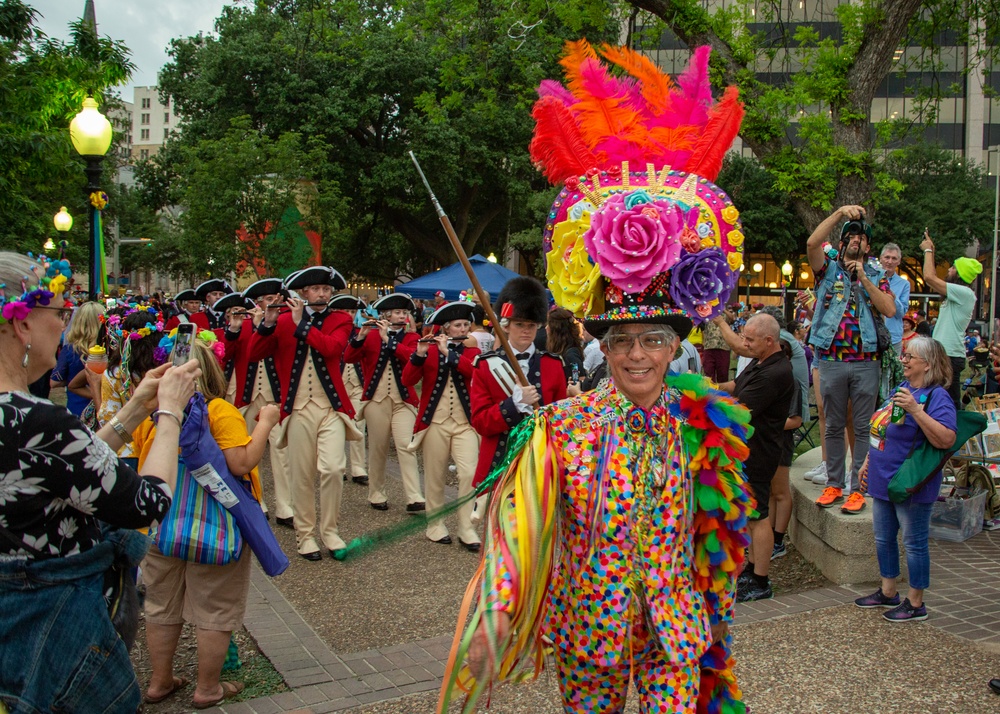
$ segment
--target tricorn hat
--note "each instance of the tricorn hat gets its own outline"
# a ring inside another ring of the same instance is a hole
[[[505,284],[498,295],[494,305],[494,310],[498,318],[516,319],[543,324],[547,321],[548,307],[548,302],[544,286],[536,278],[521,276],[510,280]]]
[[[255,308],[255,304],[252,299],[246,298],[242,293],[233,292],[219,299],[212,308],[217,312],[224,312],[230,308],[239,307],[244,307],[250,309]]]
[[[293,273],[284,280],[284,288],[291,290],[298,290],[311,285],[330,285],[336,290],[346,289],[346,281],[340,273],[331,267],[327,266],[313,266]]]
[[[372,303],[372,308],[378,312],[382,312],[397,309],[402,309],[412,311],[416,308],[411,297],[407,293],[396,292],[385,296]]]
[[[227,294],[233,293],[234,291],[227,281],[223,279],[210,279],[198,285],[195,289],[196,299],[204,301],[209,293],[214,292],[223,292]]]
[[[466,301],[455,301],[443,305],[432,313],[426,324],[441,326],[448,322],[455,320],[467,320],[472,321],[475,305]]]
[[[255,300],[267,295],[279,294],[287,296],[287,292],[284,288],[282,279],[278,278],[266,278],[254,282],[243,291],[243,296],[252,300]]]
[[[348,294],[341,294],[333,297],[330,302],[328,307],[331,309],[352,310],[364,309],[368,306],[365,301],[359,297]]]
[[[193,289],[185,289],[180,291],[175,295],[174,300],[177,304],[184,302],[194,300],[202,300]]]
[[[567,87],[550,80],[543,81],[532,113],[537,124],[528,152],[553,185],[563,186],[547,217],[543,237],[548,283],[556,303],[584,319],[586,330],[601,337],[613,323],[667,323],[683,338],[692,325],[720,315],[739,278],[744,240],[739,212],[725,193],[713,183],[725,154],[738,132],[743,113],[736,86],[728,87],[719,101],[713,103],[708,70],[710,47],[695,48],[688,70],[674,82],[647,57],[626,47],[593,47],[584,40],[568,43],[562,63],[570,80]],[[608,65],[617,65],[624,73],[612,72]]]

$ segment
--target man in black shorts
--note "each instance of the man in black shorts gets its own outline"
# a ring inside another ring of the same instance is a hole
[[[768,571],[774,540],[769,518],[768,504],[770,497],[771,481],[779,464],[784,437],[784,428],[794,394],[794,380],[790,364],[781,351],[779,325],[773,317],[764,313],[757,313],[748,320],[742,332],[745,348],[754,359],[740,374],[735,381],[721,385],[722,389],[732,394],[750,410],[753,434],[748,442],[749,455],[745,464],[745,472],[757,503],[755,517],[750,520],[751,543],[748,566],[738,580],[737,601],[743,602],[769,598],[773,595],[768,576]]]

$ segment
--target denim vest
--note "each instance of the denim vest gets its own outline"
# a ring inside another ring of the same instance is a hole
[[[135,714],[141,703],[141,692],[125,645],[112,626],[103,592],[104,575],[122,546],[106,539],[93,548],[76,555],[37,561],[18,556],[0,557],[0,699],[12,714],[39,714],[52,711]],[[137,555],[126,545],[130,559]]]
[[[840,263],[827,258],[825,274],[816,287],[816,301],[809,344],[824,350],[829,349],[847,310],[851,294],[851,283],[850,274]],[[873,317],[869,305],[871,299],[864,296],[864,289],[859,286],[857,315],[861,333],[863,352],[875,352],[877,348],[877,335]],[[884,276],[884,271],[880,268],[875,268],[865,260],[864,269],[871,282],[877,286]]]

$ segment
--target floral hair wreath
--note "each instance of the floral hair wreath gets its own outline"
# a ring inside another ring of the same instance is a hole
[[[36,305],[48,306],[51,300],[64,292],[72,274],[70,263],[64,259],[52,260],[43,254],[36,258],[30,251],[26,256],[33,261],[37,261],[37,265],[32,265],[30,270],[37,280],[37,287],[29,290],[28,280],[30,276],[23,276],[21,280],[22,294],[16,299],[9,299],[3,292],[7,285],[0,282],[0,324],[5,324],[14,319],[23,320]]]
[[[196,334],[196,338],[208,344],[220,365],[223,364],[225,352],[225,345],[217,339],[215,333],[209,330],[202,330]],[[175,327],[169,334],[162,337],[154,353],[154,358],[157,362],[162,364],[168,359],[176,341],[177,331]]]

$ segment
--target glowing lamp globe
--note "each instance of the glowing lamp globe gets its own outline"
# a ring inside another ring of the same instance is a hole
[[[71,140],[77,152],[84,156],[104,156],[110,147],[113,133],[111,123],[98,109],[98,104],[91,96],[83,101],[83,108],[72,121],[70,125]]]
[[[61,232],[67,232],[73,227],[73,218],[68,212],[65,206],[62,206],[57,214],[56,213],[53,219],[53,223],[56,229]]]

